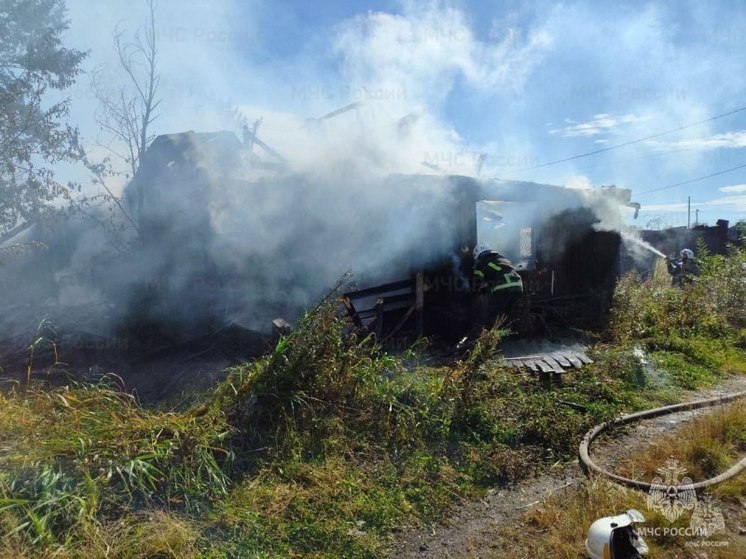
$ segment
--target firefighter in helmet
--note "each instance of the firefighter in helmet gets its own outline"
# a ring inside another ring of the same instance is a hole
[[[475,293],[475,308],[474,325],[475,329],[491,328],[500,315],[509,315],[512,307],[523,294],[523,285],[521,277],[508,259],[494,250],[487,243],[479,243],[474,250],[473,289]]]
[[[679,259],[669,259],[667,263],[669,272],[672,276],[672,286],[681,286],[696,282],[695,278],[700,275],[701,270],[692,250],[687,247],[679,252]]]

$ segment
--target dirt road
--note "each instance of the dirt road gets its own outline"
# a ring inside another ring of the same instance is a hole
[[[389,559],[480,559],[500,556],[500,550],[495,548],[494,532],[500,525],[511,521],[556,492],[576,484],[585,477],[576,461],[559,465],[550,472],[512,487],[492,489],[482,501],[463,503],[443,522],[407,531],[393,544],[389,555]],[[611,469],[616,457],[627,456],[653,443],[655,438],[673,431],[706,410],[696,410],[660,417],[639,423],[624,435],[611,440],[601,440],[594,444],[592,452],[597,464]],[[691,400],[708,398],[746,390],[746,377],[731,378],[716,388],[691,394]]]

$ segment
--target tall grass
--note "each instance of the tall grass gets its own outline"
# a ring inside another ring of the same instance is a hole
[[[726,255],[711,255],[702,246],[698,250],[703,274],[692,284],[681,287],[671,287],[669,276],[659,274],[644,282],[638,274],[632,273],[621,279],[615,292],[610,333],[614,340],[622,342],[639,339],[704,336],[709,337],[733,336],[741,329],[746,327],[746,275],[741,267],[746,260],[746,247],[730,247]]]
[[[370,339],[350,336],[348,323],[337,315],[332,305],[323,305],[303,318],[293,333],[281,340],[267,358],[232,370],[227,380],[214,391],[210,407],[224,411],[233,430],[231,440],[238,456],[236,484],[214,517],[218,525],[233,526],[219,537],[227,554],[250,550],[247,555],[295,557],[320,556],[377,557],[390,531],[400,524],[440,514],[456,499],[473,495],[494,484],[511,483],[531,475],[540,467],[572,455],[577,437],[591,425],[628,407],[631,401],[622,378],[610,373],[602,363],[576,373],[561,387],[550,388],[499,363],[496,347],[506,332],[498,328],[485,332],[466,358],[444,367],[406,366],[411,360],[389,356]],[[576,408],[559,404],[568,400],[579,404]]]
[[[230,453],[220,446],[227,427],[219,415],[196,417],[190,415],[144,410],[129,396],[104,385],[87,386],[79,385],[48,391],[16,388],[0,395],[0,513],[7,528],[6,540],[37,548],[74,546],[76,541],[99,528],[106,518],[120,516],[132,509],[156,508],[198,510],[227,492],[227,476],[221,465],[227,464]]]
[[[743,251],[724,257],[705,257],[701,281],[682,290],[657,281],[642,283],[630,276],[619,283],[608,339],[614,346],[594,349],[595,363],[568,375],[561,385],[546,384],[501,364],[496,347],[506,332],[499,327],[485,333],[468,355],[447,365],[431,366],[414,352],[403,356],[390,356],[371,338],[357,336],[330,300],[303,317],[294,331],[281,339],[265,358],[229,370],[226,379],[184,411],[143,410],[133,398],[104,384],[71,386],[50,390],[19,386],[0,395],[0,556],[31,557],[379,557],[393,529],[441,514],[458,499],[476,495],[493,485],[516,482],[543,467],[572,456],[579,436],[592,425],[625,411],[643,408],[670,398],[669,386],[694,387],[714,378],[719,370],[746,371],[746,353],[735,348],[742,323],[740,262]],[[650,381],[649,367],[667,372],[661,385]],[[640,344],[650,351],[648,363],[641,362],[632,350]]]
[[[629,274],[620,280],[615,291],[612,319],[606,334],[607,341],[615,345],[618,351],[633,352],[634,348],[648,350],[648,363],[640,378],[644,381],[646,374],[652,372],[668,386],[695,389],[713,382],[720,374],[746,371],[746,274],[742,266],[746,259],[746,247],[730,247],[726,255],[710,255],[704,246],[698,246],[698,254],[703,274],[692,284],[674,288],[666,271],[644,281],[638,274]]]
[[[401,381],[405,371],[401,361],[386,354],[369,338],[357,339],[354,335],[346,336],[349,324],[338,316],[333,304],[325,304],[303,318],[294,332],[279,341],[272,353],[264,359],[232,370],[228,378],[215,392],[214,408],[225,411],[237,437],[233,440],[245,450],[269,447],[284,456],[296,455],[305,458],[324,455],[326,445],[347,437],[362,445],[366,442],[403,446],[418,439],[420,434],[435,417],[420,415],[424,406],[416,405],[423,400],[437,401],[437,387]]]
[[[746,449],[746,406],[743,401],[710,411],[687,424],[675,434],[661,438],[642,455],[623,459],[618,469],[623,475],[645,480],[653,479],[656,475],[656,470],[664,465],[667,459],[672,458],[687,466],[687,475],[695,482],[711,478],[725,471],[741,458]],[[746,476],[741,476],[731,482],[732,487],[739,486],[742,493],[746,488]],[[718,493],[720,486],[713,490]]]

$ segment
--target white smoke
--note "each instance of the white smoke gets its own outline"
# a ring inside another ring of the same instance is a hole
[[[255,25],[244,2],[209,3],[162,1],[156,11],[163,104],[154,132],[230,130],[240,135],[240,125],[262,119],[257,135],[281,155],[284,162],[254,146],[254,152],[275,165],[274,171],[253,164],[226,163],[209,152],[191,153],[209,184],[206,199],[189,199],[174,192],[157,203],[165,226],[181,223],[185,232],[123,261],[115,258],[111,275],[91,277],[87,272],[111,256],[95,231],[81,233],[57,277],[79,278],[80,284],[68,282],[57,300],[85,302],[97,296],[102,283],[108,292],[152,284],[177,295],[186,317],[197,307],[212,307],[217,314],[225,312],[253,327],[263,327],[282,304],[293,312],[309,306],[344,272],[351,271],[360,279],[391,279],[439,259],[452,243],[447,207],[453,202],[445,174],[478,174],[482,146],[468,143],[442,115],[442,107],[459,83],[484,94],[501,90],[519,93],[553,42],[546,31],[522,33],[511,27],[497,28],[486,38],[478,37],[463,11],[443,2],[405,3],[400,14],[371,12],[352,17],[335,27],[319,60],[299,54],[279,63],[260,61],[265,29]],[[110,35],[119,19],[131,30],[142,20],[128,14],[132,3],[95,4],[70,1],[74,37],[94,39],[91,67],[105,63],[116,81]],[[74,109],[89,143],[101,138],[90,119],[92,98],[81,94]],[[204,253],[228,279],[221,289],[199,282],[204,273]],[[533,223],[567,209],[567,202],[546,199]],[[601,205],[596,209],[602,228],[616,228],[614,208]],[[206,218],[210,235],[192,237],[187,233],[200,227]],[[93,17],[100,25],[75,35]],[[336,73],[321,70],[331,62],[339,69]],[[162,184],[144,184],[157,193]],[[324,118],[344,106],[350,110]],[[580,193],[574,203],[584,205]]]
[[[359,280],[393,278],[441,257],[452,242],[452,226],[443,219],[453,198],[445,178],[419,179],[403,175],[477,174],[481,147],[468,144],[440,114],[444,102],[460,79],[479,92],[500,89],[519,91],[551,41],[545,33],[522,34],[510,28],[496,31],[487,39],[477,39],[464,12],[444,2],[404,3],[400,14],[370,12],[354,16],[333,28],[324,48],[315,43],[317,59],[300,55],[266,65],[257,59],[266,38],[243,2],[189,3],[161,1],[156,9],[163,103],[157,128],[165,132],[231,130],[240,135],[240,124],[261,120],[257,135],[284,158],[283,165],[256,145],[253,150],[266,162],[277,163],[280,171],[262,171],[255,165],[237,165],[228,170],[208,152],[192,154],[210,183],[207,207],[212,235],[208,248],[211,261],[243,280],[228,289],[233,309],[245,309],[241,318],[255,326],[268,323],[260,309],[284,300],[295,310],[308,306],[343,272],[352,271]],[[167,279],[154,281],[177,293],[189,293],[189,305],[216,303],[213,298],[188,287],[199,275],[200,261],[186,256],[203,250],[186,239],[158,249],[184,256],[179,265],[168,269]],[[97,35],[91,64],[107,61],[110,71],[117,65],[103,54],[111,39],[101,30],[115,25],[125,5],[85,7],[71,1],[73,26],[85,14],[107,23],[84,36]],[[134,284],[165,275],[158,253],[140,255],[137,272],[124,274]],[[198,223],[203,209],[196,200],[193,207],[176,198],[171,202],[182,221]],[[137,16],[127,16],[121,25],[131,30],[138,26]],[[321,70],[331,60],[339,69],[335,75]],[[344,106],[350,109],[331,117],[323,117]],[[76,254],[92,254],[86,243]],[[283,281],[300,273],[296,282]]]

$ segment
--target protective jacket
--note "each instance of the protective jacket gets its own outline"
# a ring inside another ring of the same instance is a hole
[[[678,260],[668,260],[667,264],[669,273],[672,275],[672,285],[677,286],[693,283],[696,277],[700,275],[701,271],[699,264],[695,259],[680,259]]]
[[[474,265],[475,287],[478,292],[498,293],[503,291],[513,293],[523,293],[523,288],[522,279],[509,260],[495,251],[490,250],[484,252],[479,255]]]

